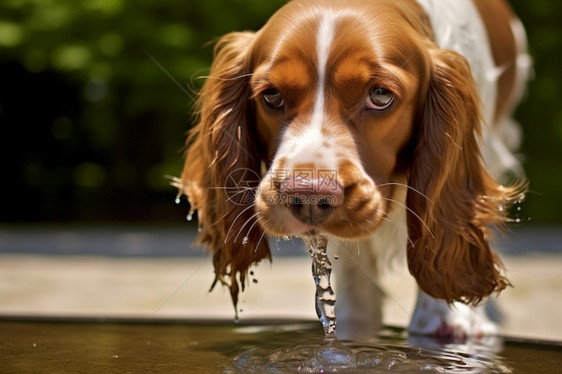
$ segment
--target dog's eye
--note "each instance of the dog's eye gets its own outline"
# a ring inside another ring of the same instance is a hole
[[[274,88],[270,88],[263,93],[263,97],[266,104],[267,105],[272,108],[277,109],[282,108],[284,105],[284,100],[281,94],[278,90]]]
[[[382,87],[375,87],[370,90],[368,96],[366,100],[366,104],[367,108],[375,110],[384,110],[388,108],[392,104],[394,100],[394,96],[392,92]]]

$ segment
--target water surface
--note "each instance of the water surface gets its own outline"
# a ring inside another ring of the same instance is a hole
[[[2,318],[0,322],[0,372],[5,373],[141,373],[231,373],[236,372],[273,373],[338,372],[342,373],[381,372],[516,373],[555,373],[561,371],[562,346],[558,343],[546,343],[511,339],[495,341],[490,344],[443,344],[430,339],[408,339],[403,330],[387,328],[379,338],[368,344],[345,343],[345,347],[353,354],[351,361],[337,361],[338,356],[331,356],[330,347],[324,344],[324,331],[317,321],[247,321],[235,324],[230,321],[157,321],[119,320],[107,321],[85,320],[46,320]],[[321,360],[323,353],[329,364]]]

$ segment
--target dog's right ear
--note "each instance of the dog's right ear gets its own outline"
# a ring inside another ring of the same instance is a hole
[[[244,288],[249,267],[265,258],[270,258],[269,246],[259,225],[255,224],[254,205],[254,192],[259,183],[261,163],[255,143],[255,121],[249,81],[251,76],[250,55],[256,34],[249,32],[230,33],[220,39],[215,48],[215,55],[210,74],[201,90],[197,103],[199,122],[190,132],[187,141],[188,149],[181,178],[182,193],[186,195],[193,210],[197,210],[200,227],[198,242],[212,251],[216,277],[214,285],[218,281],[229,287],[235,308],[240,287]]]

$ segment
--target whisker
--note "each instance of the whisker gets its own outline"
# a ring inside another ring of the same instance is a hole
[[[195,86],[195,81],[199,79],[200,79],[201,76],[209,74],[209,68],[201,68],[203,69],[199,69],[193,73],[190,77],[190,82],[189,82],[191,86],[190,88],[194,91],[196,91]]]
[[[390,219],[386,213],[386,212],[379,208],[377,208],[377,212],[383,214],[382,220],[386,222],[395,224],[395,222]],[[372,220],[369,220],[366,222],[371,223],[372,223]]]
[[[257,224],[259,223],[259,219],[257,219],[258,216],[259,218],[260,212],[257,212],[256,214],[252,216],[249,220],[255,218],[255,222],[251,225],[246,234],[246,238],[247,237],[251,234],[250,233],[256,225]]]
[[[258,241],[256,246],[254,250],[254,253],[256,253],[259,248],[262,241],[266,234],[266,232],[264,229],[263,232],[259,240]]]
[[[393,199],[389,198],[385,198],[385,200],[398,204],[398,205],[403,207],[420,221],[428,231],[433,239],[435,239],[435,237],[431,230],[424,220],[415,212],[410,208],[403,203]]]
[[[384,218],[386,222],[391,223],[395,225],[400,224],[396,222],[387,217],[384,217]],[[408,234],[407,239],[413,248],[414,246],[414,244],[412,240]],[[385,199],[388,200],[393,201],[397,203],[399,203],[391,199]]]
[[[407,239],[411,246],[412,247],[413,247],[414,249],[415,245],[413,241],[410,237],[408,234]]]
[[[256,217],[261,213],[257,212],[247,219],[245,223],[241,226],[237,235],[234,240],[235,243],[238,239],[240,235],[248,223],[249,223]],[[251,228],[255,226],[255,223],[257,223],[258,221],[257,219],[251,227],[249,231],[248,230],[248,234],[250,230],[251,232]],[[246,236],[248,236],[247,234]]]
[[[251,204],[240,212],[235,218],[232,223],[228,231],[224,241],[227,242],[234,225],[239,218],[246,212],[250,209],[254,207],[254,204]]]
[[[378,187],[392,186],[392,185],[396,186],[405,187],[410,190],[418,194],[423,197],[430,202],[433,203],[433,201],[426,195],[417,189],[413,187],[403,183],[393,182],[387,182],[389,183],[384,183],[379,185]]]

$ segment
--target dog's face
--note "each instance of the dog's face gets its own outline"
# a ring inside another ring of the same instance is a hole
[[[213,250],[216,279],[229,286],[234,302],[250,265],[270,256],[266,235],[305,235],[314,229],[346,240],[373,234],[394,208],[407,210],[409,268],[423,290],[436,298],[474,302],[506,286],[498,260],[488,244],[489,227],[505,222],[505,206],[520,196],[520,189],[499,186],[484,168],[477,140],[481,130],[480,98],[467,61],[456,53],[436,46],[428,18],[415,0],[350,0],[343,2],[293,0],[286,5],[258,32],[229,33],[219,41],[210,74],[198,98],[200,121],[190,134],[180,187],[198,213],[201,232],[198,240]]]
[[[255,46],[254,68],[250,82],[256,117],[257,133],[269,168],[256,194],[256,209],[261,226],[272,235],[301,235],[312,229],[326,232],[339,238],[353,238],[371,234],[386,217],[394,202],[402,205],[406,202],[395,195],[400,191],[404,197],[413,150],[412,146],[416,113],[421,92],[428,88],[423,72],[429,68],[418,45],[423,43],[404,18],[395,14],[396,8],[380,8],[377,16],[349,10],[343,14],[333,11],[312,13],[306,18],[297,20],[281,33],[289,8],[275,16],[261,31]]]

